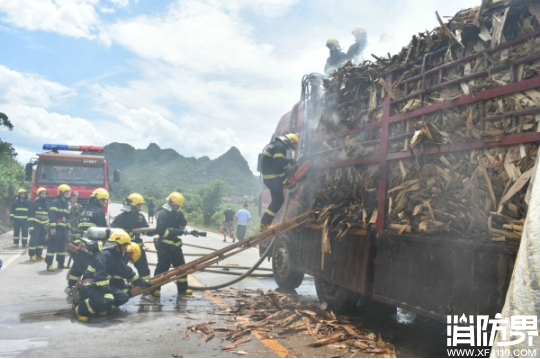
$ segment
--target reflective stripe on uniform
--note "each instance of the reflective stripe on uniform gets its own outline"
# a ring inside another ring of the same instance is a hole
[[[285,155],[281,153],[277,153],[273,155],[273,158],[285,158]]]
[[[263,151],[263,155],[270,157],[272,157],[272,154],[269,152],[265,150]]]
[[[109,284],[109,279],[105,279],[107,280],[98,281],[94,282],[95,285],[102,286],[108,286]]]
[[[75,276],[70,274],[69,277],[70,280],[74,280],[76,281],[80,279],[80,276]]]
[[[183,277],[178,279],[175,281],[178,283],[183,283],[188,281],[187,277]]]
[[[266,209],[265,213],[269,214],[269,215],[274,217],[276,214],[276,213],[271,211],[268,209]]]
[[[140,277],[136,274],[128,281],[131,282],[132,282],[138,279]]]
[[[178,247],[182,245],[184,243],[180,240],[181,241],[176,242],[169,240],[164,239],[163,241],[162,239],[162,243],[164,243],[174,246]]]
[[[82,222],[78,224],[78,228],[85,227],[95,227],[96,225],[96,224],[89,222]]]
[[[107,299],[113,300],[115,299],[113,294],[109,293],[108,293],[104,295],[104,298]]]
[[[95,268],[89,265],[87,268],[88,271],[92,273],[95,273],[96,269],[95,271]]]
[[[91,314],[95,314],[95,312],[90,305],[89,301],[90,299],[88,298],[84,301],[86,305],[88,310]]]
[[[271,179],[275,178],[284,177],[285,175],[285,173],[281,173],[279,174],[275,174],[263,175],[262,178],[265,179]]]

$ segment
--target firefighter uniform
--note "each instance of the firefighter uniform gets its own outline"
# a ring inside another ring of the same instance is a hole
[[[10,221],[12,221],[13,227],[13,243],[16,248],[19,244],[19,239],[21,236],[22,246],[26,247],[28,243],[28,215],[29,207],[30,203],[27,198],[21,198],[21,193],[27,193],[23,189],[18,195],[16,200],[12,203],[10,211]]]
[[[115,217],[111,225],[111,228],[120,228],[124,230],[133,238],[133,242],[137,243],[141,248],[141,257],[134,265],[136,268],[140,277],[146,280],[150,280],[150,271],[145,250],[144,251],[142,240],[139,235],[134,235],[132,231],[135,229],[149,227],[146,219],[142,213],[137,211],[132,210],[130,211],[124,211]]]
[[[69,239],[75,240],[76,237],[78,232],[78,227],[79,219],[80,215],[83,210],[83,207],[78,203],[74,203],[76,204],[70,205],[70,220],[71,238]]]
[[[48,215],[49,209],[49,205],[46,201],[46,197],[41,197],[38,193],[38,198],[31,203],[29,209],[29,220],[30,240],[28,253],[32,261],[39,259],[45,259],[42,255],[45,241],[49,224],[49,219]],[[45,189],[41,188],[37,193],[46,192]]]
[[[287,150],[291,145],[291,141],[287,136],[295,135],[294,136],[298,142],[296,135],[292,134],[278,137],[264,148],[261,163],[261,170],[263,181],[270,191],[271,195],[272,201],[266,210],[261,220],[261,229],[263,229],[271,224],[277,213],[284,203],[284,186],[288,180],[285,172],[285,168],[289,163],[294,163],[294,159],[287,159]]]
[[[155,233],[160,237],[159,245],[157,249],[158,261],[154,274],[154,276],[165,272],[169,270],[171,266],[178,267],[185,264],[182,248],[183,241],[179,237],[178,233],[185,229],[187,222],[182,212],[173,210],[170,204],[166,203],[159,212],[157,220]],[[187,275],[176,280],[177,289],[179,294],[185,294],[188,289]],[[160,295],[160,287],[153,292],[156,296]]]
[[[68,233],[70,228],[69,207],[68,199],[59,194],[51,203],[49,211],[49,221],[51,230],[55,228],[56,232],[54,235],[50,234],[50,242],[47,249],[46,260],[48,270],[53,270],[52,264],[56,254],[56,260],[58,263],[58,268],[67,268],[64,265],[66,253],[66,246],[68,242]]]
[[[72,252],[71,254],[73,261],[68,280],[68,286],[70,287],[74,286],[81,277],[95,255],[100,252],[103,246],[103,241],[97,241],[91,246],[86,245],[76,253]],[[77,231],[82,235],[89,227],[107,227],[105,214],[96,198],[90,198],[90,205],[82,211],[79,218]],[[82,243],[79,239],[74,240],[75,245]]]
[[[118,276],[126,279],[137,286],[146,287],[151,284],[141,278],[128,266],[124,260],[121,245],[131,243],[130,236],[123,231],[117,231],[112,234],[104,247],[102,252],[95,256],[85,272],[80,283],[80,291],[81,301],[76,307],[76,313],[80,321],[88,321],[88,315],[93,314],[103,314],[113,306],[117,307],[129,301],[130,295],[122,290],[111,286],[109,282],[113,276]],[[111,240],[116,236],[116,240]]]

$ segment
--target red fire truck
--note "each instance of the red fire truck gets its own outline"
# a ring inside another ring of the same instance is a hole
[[[109,180],[109,164],[103,154],[103,147],[95,146],[76,146],[57,144],[44,144],[43,149],[49,151],[44,153],[38,154],[38,158],[33,158],[30,162],[26,164],[26,181],[32,181],[32,188],[31,199],[34,200],[36,196],[36,190],[41,187],[47,188],[48,198],[55,198],[58,185],[65,184],[70,186],[73,193],[78,193],[78,202],[84,207],[88,204],[91,193],[98,188],[103,188],[111,192]],[[120,178],[120,172],[114,169],[113,178],[113,182],[118,182]],[[61,153],[58,151],[75,151],[80,153],[74,154],[69,154]],[[104,209],[108,214],[108,206]],[[34,165],[36,168],[34,172]]]

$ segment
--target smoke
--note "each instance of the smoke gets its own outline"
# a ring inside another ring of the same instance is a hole
[[[365,48],[367,44],[367,34],[366,30],[362,27],[358,27],[351,31],[355,38],[355,43],[351,45],[347,53],[350,59],[352,59],[355,64],[359,64],[361,61],[361,55]]]

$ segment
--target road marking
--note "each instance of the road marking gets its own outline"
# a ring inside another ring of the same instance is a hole
[[[27,252],[27,250],[25,250],[13,256],[5,262],[4,263],[2,267],[2,270],[4,270],[13,262],[18,258]]]
[[[280,344],[274,339],[265,338],[261,332],[256,331],[252,331],[252,334],[260,341],[277,354],[280,358],[298,358],[294,354]],[[215,303],[221,306],[227,306],[226,302],[216,294],[205,291],[201,292]],[[198,286],[202,286],[202,284],[195,278],[191,276],[188,276],[188,283]]]

